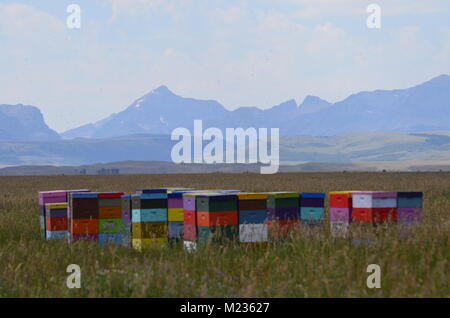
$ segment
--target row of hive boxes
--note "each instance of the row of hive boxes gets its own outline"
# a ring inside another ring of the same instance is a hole
[[[197,241],[202,242],[210,240],[210,237],[224,238],[244,242],[265,242],[269,239],[287,235],[293,228],[299,226],[299,221],[312,222],[322,222],[324,215],[324,193],[306,193],[299,202],[299,193],[287,192],[275,192],[273,193],[238,193],[234,195],[226,195],[219,193],[188,193],[183,196],[184,218],[184,240],[193,242]]]
[[[375,191],[371,192],[351,191],[346,192],[330,192],[330,222],[379,222],[392,221],[402,223],[409,223],[421,220],[423,211],[423,192],[385,192]]]
[[[129,196],[130,204],[124,202],[123,209],[131,209],[132,217],[132,247],[139,250],[151,245],[159,245],[167,243],[170,239],[176,239],[182,236],[184,211],[182,205],[180,206],[176,199],[180,196],[182,192],[190,190],[195,192],[195,190],[183,188],[162,188],[158,189],[138,189],[135,194]],[[175,192],[180,192],[180,195],[171,195]]]

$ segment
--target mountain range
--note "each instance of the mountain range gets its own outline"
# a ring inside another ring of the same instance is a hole
[[[41,112],[37,107],[18,104],[20,105],[0,105],[0,140],[58,140],[60,137],[57,132],[49,128],[45,123]]]
[[[301,135],[324,136],[361,132],[406,132],[440,130],[450,130],[450,75],[441,75],[427,82],[407,89],[383,90],[356,93],[343,100],[333,104],[314,96],[309,96],[299,105],[292,99],[271,108],[263,110],[256,107],[243,107],[230,111],[215,100],[200,100],[178,96],[169,90],[166,86],[162,86],[139,98],[124,110],[100,121],[69,130],[62,134],[62,138],[103,138],[142,133],[149,134],[170,134],[172,130],[178,127],[193,128],[194,119],[203,119],[203,127],[215,127],[222,129],[229,127],[253,127],[280,128],[280,135],[285,136]]]
[[[441,166],[450,164],[450,75],[441,75],[425,83],[406,89],[373,91],[356,93],[337,103],[331,103],[314,96],[307,96],[299,106],[294,99],[265,110],[255,107],[242,107],[230,112],[215,100],[199,100],[177,96],[164,85],[138,99],[124,110],[105,119],[64,132],[60,135],[47,126],[39,109],[35,106],[21,105],[0,105],[0,165],[69,165],[74,166],[105,162],[135,160],[171,161],[170,152],[175,143],[169,136],[172,130],[178,127],[185,127],[192,131],[194,119],[203,119],[203,128],[214,127],[222,129],[230,127],[280,128],[280,160],[285,164],[299,164],[307,162],[335,163],[340,164],[363,162],[409,162],[413,165],[430,160]]]

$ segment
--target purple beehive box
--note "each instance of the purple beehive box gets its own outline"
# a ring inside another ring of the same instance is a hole
[[[183,206],[184,210],[195,211],[196,211],[196,197],[194,196],[189,196],[183,195]]]
[[[333,222],[350,222],[351,218],[350,208],[330,208],[330,221]]]
[[[324,199],[320,198],[301,198],[300,203],[300,207],[324,207]]]
[[[168,201],[168,208],[183,208],[183,199],[181,198],[169,198]]]
[[[397,211],[397,222],[400,223],[406,223],[406,224],[414,222],[420,222],[422,218],[423,210],[422,208],[398,208]]]
[[[98,234],[74,234],[70,233],[70,240],[71,242],[83,240],[94,241],[98,241]]]
[[[284,208],[271,208],[267,209],[268,213],[267,215],[268,219],[281,220],[293,220],[298,219],[298,207],[288,207]]]

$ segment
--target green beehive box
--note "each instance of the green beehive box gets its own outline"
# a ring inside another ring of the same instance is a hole
[[[230,225],[228,226],[213,226],[209,227],[205,226],[200,226],[197,228],[198,232],[197,237],[198,242],[202,243],[206,243],[210,242],[217,243],[234,242],[238,241],[239,237],[239,225]]]
[[[268,198],[267,199],[267,208],[284,208],[299,207],[299,194],[297,193],[287,193],[284,195],[275,195],[269,194]]]
[[[197,211],[202,212],[207,212],[230,211],[236,211],[238,207],[238,201],[237,196],[231,195],[224,195],[224,199],[209,196],[205,195],[204,197],[203,195],[196,198],[196,203]]]
[[[123,223],[121,218],[119,219],[99,219],[99,233],[118,233],[122,232],[123,228]]]

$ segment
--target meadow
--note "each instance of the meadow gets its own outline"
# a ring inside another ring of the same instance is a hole
[[[81,176],[30,176],[0,177],[0,297],[450,297],[450,172],[411,172],[397,173],[335,172],[331,173],[282,173],[274,175],[243,174],[196,174]],[[94,243],[80,242],[68,245],[65,241],[44,241],[40,238],[37,193],[43,190],[89,188],[94,191],[121,191],[132,193],[136,188],[176,187],[239,189],[249,191],[310,191],[325,192],[337,190],[369,190],[424,191],[424,219],[421,225],[413,227],[407,236],[399,237],[396,226],[392,224],[354,230],[356,234],[366,238],[370,244],[356,244],[352,239],[332,239],[327,225],[323,231],[294,233],[287,242],[253,247],[240,245],[205,247],[188,254],[180,246],[155,248],[141,253],[121,246],[100,246]],[[78,264],[81,269],[81,289],[66,288],[66,269],[69,264]],[[381,289],[370,289],[365,285],[368,274],[365,270],[369,264],[378,264],[381,268]]]

